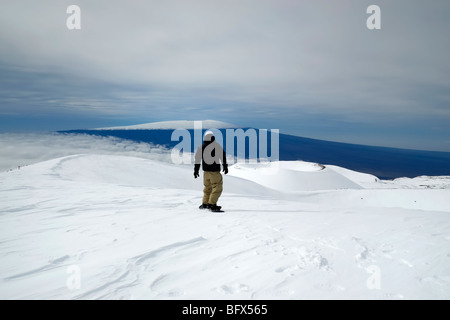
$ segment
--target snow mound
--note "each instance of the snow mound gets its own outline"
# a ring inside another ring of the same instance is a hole
[[[143,130],[154,129],[152,130],[161,129],[167,130],[176,129],[194,129],[194,122],[202,122],[202,129],[219,129],[238,128],[238,126],[229,123],[218,121],[213,120],[195,121],[188,121],[182,120],[180,121],[168,121],[148,123],[136,125],[126,126],[100,128],[94,129],[97,130]]]
[[[330,167],[326,167],[318,164],[300,161],[281,161],[262,164],[240,163],[236,164],[230,168],[230,175],[252,181],[269,188],[284,192],[310,191],[342,189],[362,189],[363,187],[356,181],[351,179],[357,177],[361,180],[364,174],[357,175]],[[366,180],[372,179],[367,176]]]
[[[372,187],[378,188],[380,179],[373,175],[359,172],[344,168],[332,165],[327,165],[327,169],[328,168],[336,172],[361,186],[365,188],[374,188]]]

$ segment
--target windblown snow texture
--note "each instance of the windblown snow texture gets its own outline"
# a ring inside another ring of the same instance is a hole
[[[201,179],[193,180],[191,167],[179,166],[154,160],[110,155],[75,155],[43,162],[0,174],[0,299],[344,299],[450,299],[450,224],[449,215],[450,177],[424,177],[387,181],[339,167],[300,162],[280,162],[258,167],[248,164],[240,164],[230,167],[230,174],[224,177],[224,193],[220,201],[227,214],[215,215],[197,209],[203,195]],[[69,285],[77,275],[80,287]]]

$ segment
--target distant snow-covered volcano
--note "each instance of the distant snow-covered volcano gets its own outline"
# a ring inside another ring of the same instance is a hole
[[[357,171],[371,174],[383,179],[393,179],[401,177],[415,177],[423,175],[432,176],[450,175],[450,153],[402,149],[352,144],[314,139],[286,134],[280,128],[279,139],[279,160],[288,161],[302,160],[311,162],[332,164]],[[172,139],[173,129],[184,129],[189,130],[191,134],[201,125],[202,130],[217,129],[222,133],[224,146],[226,149],[228,129],[243,129],[245,133],[249,130],[257,132],[256,137],[263,128],[257,128],[247,125],[240,126],[215,120],[193,121],[181,121],[168,121],[125,126],[60,131],[60,133],[79,134],[109,137],[115,137],[135,142],[163,146],[170,149],[176,147],[180,141]],[[245,148],[245,153],[250,157],[249,141]],[[271,144],[268,144],[267,154],[272,154]],[[278,124],[274,123],[270,130],[279,129]]]
[[[147,123],[135,125],[114,127],[100,128],[94,130],[137,130],[141,129],[148,130],[162,129],[166,130],[171,129],[195,129],[194,125],[197,122],[202,124],[202,128],[206,129],[207,128],[223,129],[234,128],[239,128],[239,126],[232,124],[224,122],[212,120],[194,121],[181,120],[179,121],[168,121]]]

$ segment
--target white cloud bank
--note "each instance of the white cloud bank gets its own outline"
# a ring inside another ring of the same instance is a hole
[[[0,171],[4,171],[27,165],[60,157],[76,154],[110,154],[131,156],[163,161],[171,161],[170,150],[152,145],[147,143],[139,143],[112,137],[103,137],[75,134],[44,133],[40,134],[8,134],[0,134],[0,150],[2,150],[2,155],[0,159]]]

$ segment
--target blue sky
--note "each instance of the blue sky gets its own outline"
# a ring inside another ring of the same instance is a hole
[[[248,126],[273,129],[278,128],[283,132],[314,138],[364,144],[433,150],[450,151],[450,47],[449,28],[450,2],[438,0],[428,2],[413,0],[351,0],[331,1],[284,0],[114,1],[59,1],[3,0],[0,5],[0,132],[41,131],[136,124],[155,121],[212,119]],[[81,30],[71,31],[66,28],[67,6],[77,4],[81,9]],[[373,4],[381,6],[381,30],[367,30],[367,7]]]

